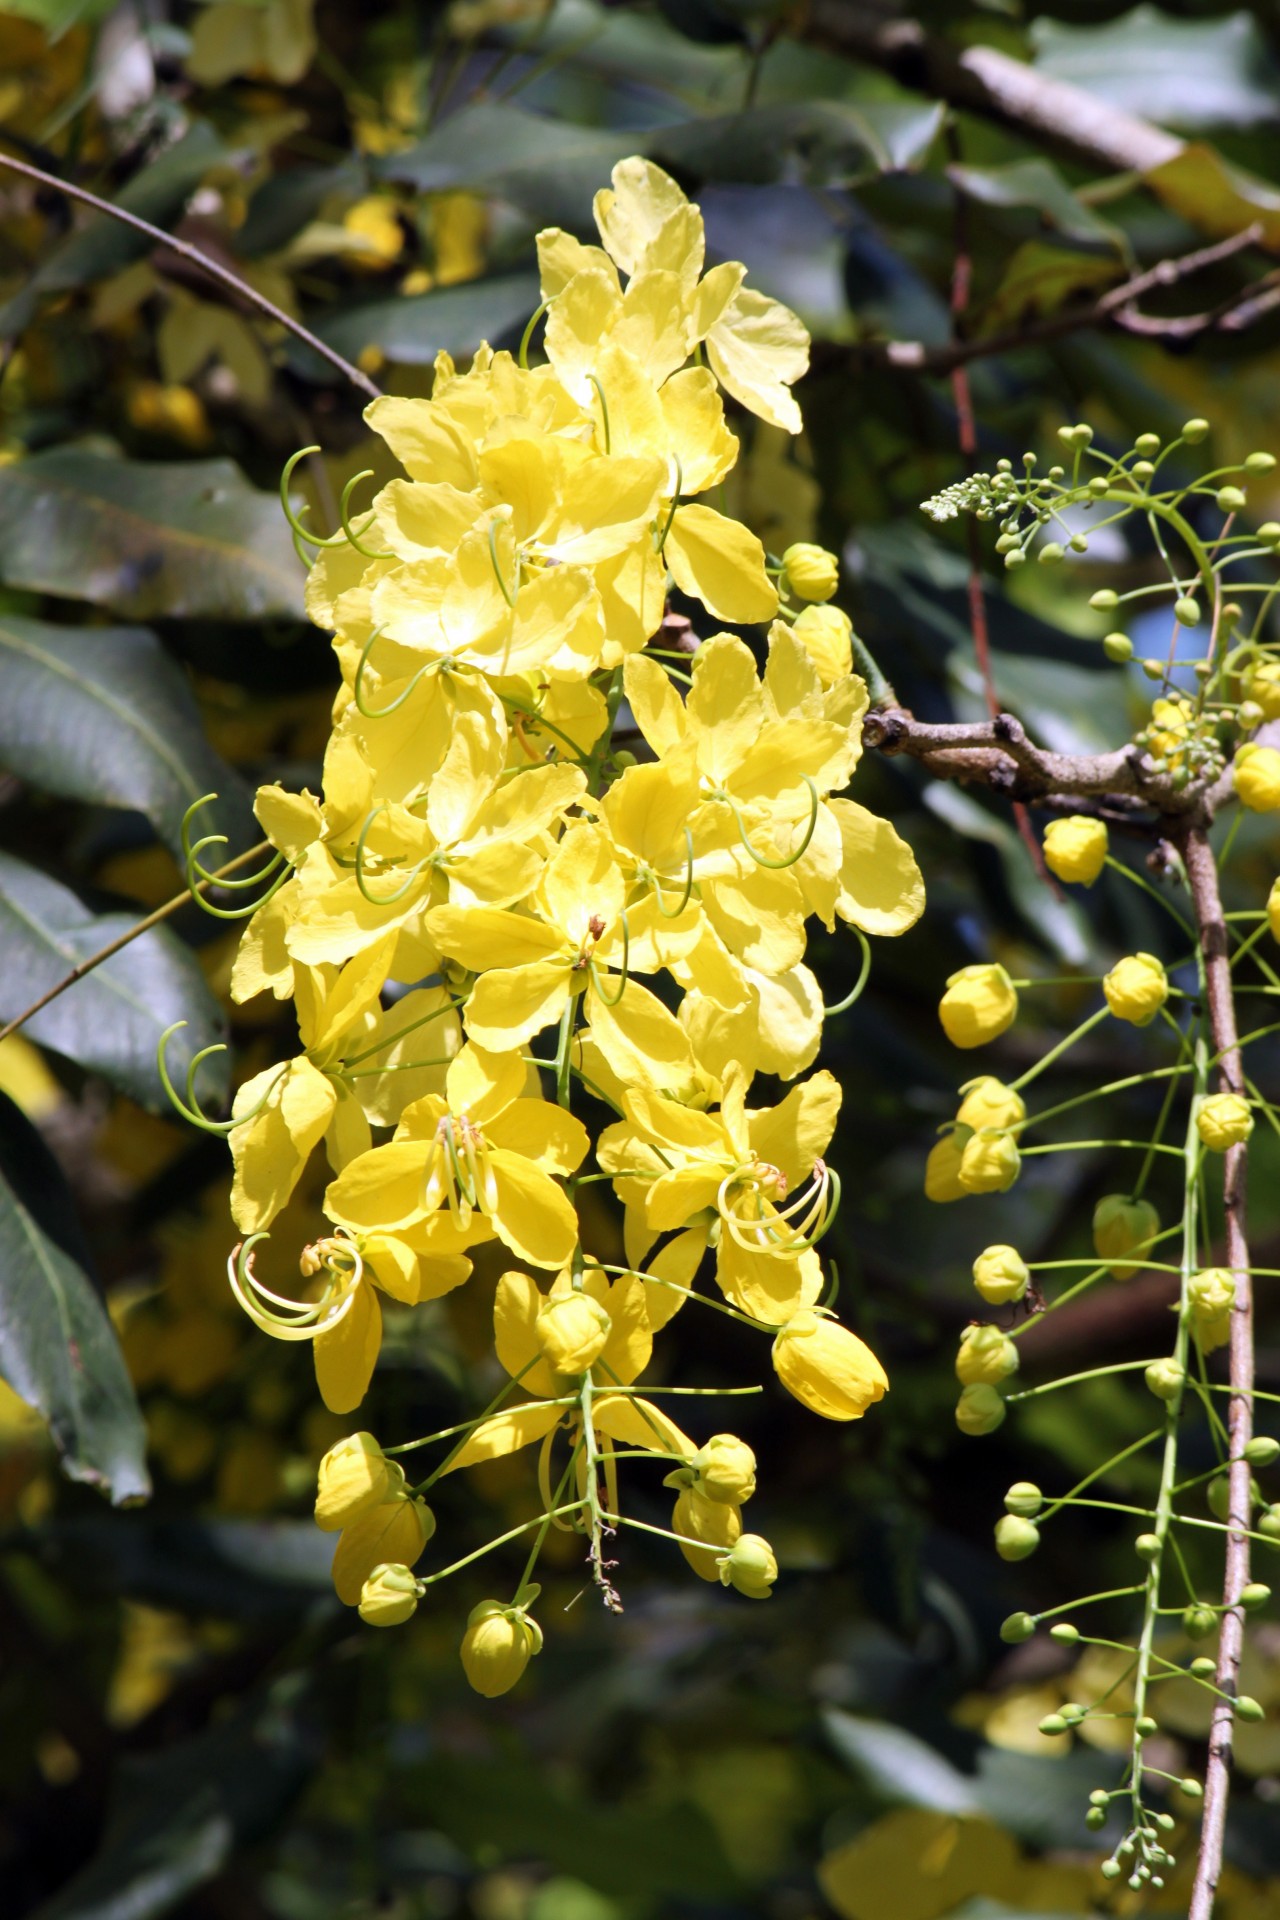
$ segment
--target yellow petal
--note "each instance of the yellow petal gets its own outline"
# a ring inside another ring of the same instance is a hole
[[[813,1305],[822,1295],[822,1272],[818,1254],[810,1248],[797,1257],[751,1253],[726,1233],[717,1250],[716,1280],[728,1301],[766,1326],[781,1326],[799,1310]]]
[[[357,1606],[365,1580],[376,1566],[385,1563],[413,1566],[420,1557],[435,1526],[422,1502],[403,1498],[379,1504],[342,1531],[333,1560],[332,1575],[339,1599],[347,1606]]]
[[[513,1270],[503,1274],[498,1281],[494,1305],[495,1348],[499,1361],[513,1379],[518,1378],[525,1391],[545,1397],[554,1397],[558,1390],[556,1378],[541,1352],[535,1333],[537,1315],[546,1297],[529,1275]]]
[[[714,617],[738,624],[762,623],[773,618],[777,610],[777,591],[766,573],[764,551],[758,539],[747,528],[705,506],[695,504],[677,508],[665,544],[666,561],[680,589],[703,603]]]
[[[264,1231],[288,1201],[313,1150],[324,1135],[337,1103],[337,1089],[303,1057],[298,1057],[283,1071],[273,1067],[247,1081],[237,1092],[232,1113],[251,1113],[267,1095],[266,1104],[253,1118],[232,1129],[228,1139],[235,1165],[231,1205],[236,1225],[246,1234]]]
[[[364,1398],[378,1358],[382,1334],[381,1314],[375,1289],[364,1282],[356,1290],[351,1306],[335,1326],[318,1334],[312,1343],[317,1382],[322,1397],[330,1412],[341,1414],[354,1410]]]
[[[657,165],[643,157],[632,156],[618,163],[611,172],[612,189],[601,189],[594,197],[593,208],[597,226],[609,256],[629,275],[640,271],[645,263],[647,250],[659,240],[668,221],[681,218],[691,205],[677,183]]]
[[[469,1038],[484,1047],[496,1051],[518,1048],[543,1029],[559,1020],[567,1004],[575,977],[570,959],[558,958],[483,973],[473,987],[464,1015]]]
[[[648,1317],[646,1291],[643,1282],[634,1276],[626,1275],[617,1279],[609,1289],[605,1305],[612,1324],[600,1357],[607,1374],[623,1385],[629,1385],[648,1365],[652,1351],[652,1334]]]
[[[429,1148],[423,1140],[404,1139],[377,1146],[350,1163],[327,1188],[323,1203],[328,1218],[356,1233],[392,1230],[422,1220],[424,1177]]]
[[[442,763],[433,775],[427,793],[426,819],[431,832],[443,847],[465,839],[477,813],[497,782],[505,761],[506,743],[479,714],[466,713],[456,716],[453,735]]]
[[[545,1173],[519,1155],[495,1148],[489,1152],[488,1161],[498,1196],[491,1217],[500,1238],[519,1256],[536,1266],[558,1270],[570,1260],[578,1238],[578,1218],[562,1189]]]
[[[267,837],[293,866],[297,865],[306,849],[320,834],[324,825],[324,817],[319,803],[310,792],[290,793],[277,784],[259,788],[254,801],[254,812]]]
[[[547,1173],[568,1176],[575,1172],[589,1151],[590,1137],[579,1118],[541,1098],[522,1098],[514,1101],[486,1130],[486,1136],[492,1145],[520,1155]]]
[[[809,335],[797,315],[784,305],[751,289],[740,287],[707,334],[706,343],[709,364],[727,391],[744,406],[772,424],[798,434],[803,424],[799,409],[788,388],[808,369]]]
[[[501,1411],[480,1423],[445,1470],[451,1472],[508,1455],[544,1437],[564,1418],[564,1409],[536,1401]]]
[[[809,1178],[815,1162],[825,1154],[835,1129],[842,1098],[841,1086],[830,1072],[824,1069],[790,1091],[779,1106],[750,1113],[748,1122],[751,1145],[759,1159],[783,1170],[792,1189]]]
[[[639,1396],[605,1393],[594,1397],[592,1408],[593,1422],[598,1430],[621,1444],[677,1454],[686,1459],[696,1450],[693,1441],[652,1402]]]
[[[828,803],[839,824],[844,848],[837,912],[864,932],[881,936],[903,933],[920,918],[925,902],[923,882],[913,853],[890,823],[851,801],[838,799]]]
[[[567,945],[562,931],[530,916],[496,908],[459,908],[447,906],[433,909],[426,918],[430,934],[444,952],[470,970],[482,973],[489,970],[519,967],[532,962],[561,957]]]
[[[654,1278],[646,1282],[645,1289],[650,1328],[657,1333],[685,1303],[686,1290],[691,1291],[706,1248],[707,1240],[705,1228],[697,1228],[680,1232],[649,1259],[646,1272]]]
[[[447,1096],[454,1114],[466,1113],[474,1123],[482,1127],[502,1113],[521,1092],[525,1084],[526,1068],[517,1053],[490,1051],[468,1042],[450,1064],[446,1074]]]
[[[686,727],[684,706],[670,678],[656,659],[638,655],[627,659],[624,668],[624,691],[636,722],[648,743],[661,758],[685,737]]]

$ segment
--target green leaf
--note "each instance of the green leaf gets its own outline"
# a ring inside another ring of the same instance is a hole
[[[252,488],[234,462],[225,459],[156,463],[119,459],[71,447],[39,453],[0,469],[0,570],[7,585],[84,600],[132,618],[198,616],[242,620],[303,614],[303,575],[276,496]]]
[[[1032,239],[1019,246],[1008,263],[996,291],[982,307],[980,333],[986,335],[1016,330],[1053,314],[1084,297],[1095,299],[1123,277],[1123,267],[1114,256],[1069,249]]]
[[[505,199],[542,223],[578,226],[589,221],[591,201],[617,161],[643,148],[643,136],[628,130],[618,132],[580,126],[530,113],[508,103],[481,102],[465,107],[441,123],[421,143],[379,161],[378,171],[427,193],[461,188]]]
[[[1271,250],[1280,244],[1280,193],[1270,183],[1229,163],[1212,147],[1203,143],[1190,143],[1169,160],[1148,171],[1144,178],[1161,201],[1204,234],[1228,237],[1256,223],[1262,228],[1261,243]]]
[[[496,340],[522,326],[538,305],[540,294],[537,274],[515,273],[437,289],[422,295],[370,302],[335,316],[315,329],[320,338],[348,358],[355,359],[367,346],[376,346],[391,360],[405,365],[430,364],[440,350],[458,356],[471,354],[483,340]]]
[[[78,288],[101,279],[149,253],[154,244],[149,237],[104,214],[93,213],[47,253],[33,276],[0,310],[0,335],[12,335],[24,330],[36,312],[42,294]],[[179,216],[192,192],[226,150],[208,123],[195,121],[184,135],[130,181],[113,203],[158,227],[166,227]],[[75,0],[58,0],[59,27],[71,24]]]
[[[960,190],[978,202],[997,209],[1029,209],[1037,213],[1048,226],[1077,241],[1119,247],[1126,245],[1120,230],[1087,207],[1070,188],[1056,167],[1046,159],[1034,158],[996,167],[953,165],[947,169],[949,177]]]
[[[1248,12],[1241,11],[1206,20],[1180,19],[1145,3],[1108,22],[1077,27],[1041,17],[1029,27],[1038,70],[1090,92],[1113,107],[1165,125],[1193,129],[1276,120],[1278,72],[1267,39]]]
[[[80,1242],[72,1196],[52,1154],[12,1100],[0,1092],[0,1373],[16,1393],[45,1417],[69,1478],[99,1486],[117,1504],[145,1499],[151,1491],[145,1464],[145,1429],[115,1332],[87,1270],[87,1256]]]
[[[0,767],[49,793],[104,805],[134,808],[146,815],[170,849],[180,856],[182,818],[190,804],[211,791],[220,795],[220,805],[206,809],[196,821],[197,833],[224,831],[232,854],[259,839],[240,776],[208,745],[186,677],[147,630],[136,628],[65,628],[0,612],[0,667],[5,696],[0,706]]]
[[[957,1815],[975,1814],[983,1810],[974,1783],[925,1741],[905,1729],[833,1708],[823,1711],[822,1720],[829,1741],[845,1764],[878,1796],[893,1803]]]
[[[657,161],[705,181],[761,184],[798,178],[811,186],[847,186],[874,176],[922,165],[941,125],[944,109],[935,102],[922,107],[889,102],[819,101],[799,103],[782,102],[753,107],[743,112],[658,129],[639,138],[639,148]]]
[[[182,1019],[189,1024],[169,1042],[169,1064],[177,1085],[182,1086],[192,1054],[223,1039],[223,1019],[193,953],[164,926],[145,932],[61,994],[25,1025],[29,1037],[104,1077],[135,1100],[155,1111],[169,1110],[155,1059],[163,1029]],[[0,1025],[16,1017],[84,960],[136,925],[133,915],[118,912],[95,917],[69,889],[7,854],[0,854],[0,949],[5,954],[0,976]],[[227,1091],[225,1056],[217,1056],[201,1070],[201,1090],[207,1099],[224,1099]]]

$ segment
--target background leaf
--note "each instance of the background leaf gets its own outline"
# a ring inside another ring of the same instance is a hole
[[[541,298],[536,274],[523,272],[354,307],[321,323],[316,329],[321,339],[348,358],[357,358],[367,347],[376,347],[390,360],[405,365],[430,365],[441,350],[457,356],[472,354],[483,340],[498,341],[521,330]]]
[[[1085,25],[1045,18],[1034,21],[1030,30],[1039,71],[1082,88],[1113,106],[1177,128],[1200,129],[1216,125],[1239,126],[1277,118],[1277,67],[1271,48],[1255,20],[1244,10],[1204,19],[1180,18],[1144,3],[1113,19]]]

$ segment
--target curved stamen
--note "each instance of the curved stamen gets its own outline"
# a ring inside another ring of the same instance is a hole
[[[809,1185],[783,1209],[769,1202],[767,1212],[761,1183],[756,1176],[737,1170],[725,1176],[717,1193],[717,1209],[731,1236],[745,1251],[790,1257],[816,1244],[830,1227],[839,1205],[840,1191],[838,1176],[821,1161],[816,1161]],[[748,1190],[741,1195],[744,1200],[753,1192],[759,1210],[754,1221],[746,1220],[730,1203],[730,1189],[736,1185]],[[795,1225],[791,1224],[803,1209],[803,1218]],[[780,1236],[778,1226],[786,1226],[787,1232]]]
[[[388,810],[388,803],[381,803],[370,811],[364,822],[357,842],[354,869],[357,885],[364,899],[377,907],[389,906],[396,903],[406,895],[429,862],[428,855],[418,861],[402,884],[388,896],[378,896],[370,891],[364,876],[364,858],[366,841],[374,823],[381,813]]]
[[[301,1301],[274,1293],[256,1278],[252,1268],[255,1244],[270,1237],[262,1231],[237,1244],[228,1259],[227,1272],[233,1294],[250,1319],[269,1336],[288,1342],[311,1340],[337,1326],[352,1308],[363,1277],[363,1260],[354,1243],[326,1243],[325,1269],[329,1277],[318,1302]]]
[[[589,964],[590,982],[593,992],[607,1008],[614,1008],[619,1004],[625,992],[629,976],[629,949],[630,945],[628,916],[624,908],[621,914],[623,949],[619,988],[616,995],[612,997],[605,991],[602,982],[603,977],[593,957]]]
[[[428,669],[425,665],[418,669],[400,695],[393,701],[381,709],[371,708],[365,705],[362,695],[363,678],[374,642],[385,632],[385,623],[372,632],[361,653],[353,684],[353,698],[359,712],[367,719],[376,720],[394,713],[410,696]]]
[[[189,1123],[205,1132],[222,1137],[255,1119],[267,1106],[276,1088],[289,1071],[289,1063],[284,1064],[251,1112],[222,1121],[209,1120],[198,1107],[194,1090],[194,1078],[198,1066],[212,1054],[229,1051],[224,1043],[216,1043],[198,1052],[190,1062],[186,1082],[187,1098],[183,1100],[174,1087],[168,1070],[166,1056],[167,1044],[173,1033],[188,1026],[187,1020],[179,1020],[166,1028],[160,1037],[157,1048],[157,1068],[166,1095],[174,1107]]]
[[[518,363],[522,371],[528,372],[528,351],[531,344],[534,331],[539,320],[549,310],[550,300],[545,300],[540,303],[531,316],[525,328],[518,350]]]
[[[352,526],[349,513],[349,498],[355,486],[365,477],[374,477],[374,469],[365,469],[355,475],[346,483],[340,499],[339,512],[344,536],[353,548],[364,557],[373,560],[397,558],[393,550],[374,550],[366,548],[362,543],[362,537],[369,529],[377,518],[376,511],[371,511],[368,518],[357,532]]]
[[[679,503],[679,499],[682,486],[682,468],[678,457],[673,454],[672,458],[675,471],[675,479],[670,507],[660,535],[655,537],[655,547],[659,558],[664,558],[666,542],[671,530]]]
[[[685,827],[686,849],[686,874],[683,894],[675,910],[670,910],[663,904],[660,885],[656,875],[650,875],[657,910],[665,919],[672,920],[678,919],[688,906],[692,893],[694,870],[693,836],[690,827]]]
[[[227,891],[252,890],[269,878],[284,856],[276,851],[266,866],[256,874],[243,878],[219,878],[216,872],[207,869],[199,862],[198,855],[209,844],[229,845],[227,835],[215,834],[204,836],[193,848],[190,836],[192,819],[202,809],[218,800],[218,793],[210,792],[192,802],[183,815],[180,832],[184,863],[190,886],[194,873],[196,880],[212,883]]]
[[[589,374],[588,377],[595,389],[600,403],[603,424],[604,448],[607,457],[611,452],[611,435],[608,405],[601,382],[594,374]]]
[[[860,997],[868,982],[872,961],[870,944],[864,933],[857,927],[850,928],[861,945],[863,958],[861,967],[853,988],[847,996],[837,1003],[831,1006],[824,1005],[822,1010],[824,1019],[832,1017],[849,1009]]]
[[[295,548],[303,541],[319,549],[333,548],[342,544],[346,537],[344,532],[325,537],[318,536],[305,527],[293,508],[288,493],[289,483],[298,464],[305,458],[321,452],[319,445],[311,445],[297,451],[286,462],[281,474],[280,487],[281,506],[294,538]],[[312,557],[299,554],[308,568],[312,563]],[[309,512],[309,506],[304,505],[302,512]]]
[[[500,590],[508,606],[513,609],[516,603],[515,595],[509,587],[500,564],[497,551],[497,536],[499,520],[496,515],[490,521],[488,539],[492,568]],[[519,582],[517,565],[517,592]]]
[[[820,808],[820,798],[815,782],[805,773],[802,778],[810,793],[811,812],[808,824],[800,844],[788,857],[777,859],[761,856],[751,845],[738,806],[729,795],[724,796],[734,815],[741,843],[756,865],[764,869],[775,871],[785,870],[797,864],[807,850],[815,832]]]

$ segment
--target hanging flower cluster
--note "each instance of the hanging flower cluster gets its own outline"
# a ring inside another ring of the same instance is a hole
[[[792,312],[746,287],[740,264],[704,268],[701,214],[664,172],[633,158],[595,200],[602,248],[552,229],[540,235],[546,365],[505,354],[482,348],[465,374],[440,355],[431,399],[379,398],[366,416],[403,467],[359,524],[321,543],[308,586],[311,617],[331,630],[342,675],[320,798],[266,786],[256,809],[285,874],[246,926],[234,974],[238,1001],[266,991],[295,1002],[301,1050],[240,1087],[227,1131],[235,1163],[233,1286],[248,1314],[275,1338],[310,1340],[322,1398],[339,1414],[360,1406],[379,1356],[382,1296],[412,1307],[466,1283],[476,1247],[499,1240],[513,1263],[497,1283],[493,1342],[508,1383],[474,1421],[388,1451],[456,1442],[417,1486],[368,1432],[353,1433],[321,1463],[317,1521],[340,1534],[333,1568],[338,1595],[376,1625],[402,1622],[450,1567],[414,1573],[435,1529],[423,1492],[441,1474],[539,1443],[542,1511],[501,1539],[535,1536],[512,1599],[474,1608],[461,1649],[468,1678],[485,1695],[505,1692],[541,1645],[532,1575],[549,1526],[579,1529],[607,1604],[616,1605],[601,1540],[620,1525],[618,1453],[659,1462],[676,1497],[672,1534],[697,1574],[764,1599],[778,1571],[770,1547],[741,1520],[756,1481],[752,1451],[731,1434],[689,1437],[640,1386],[657,1333],[693,1301],[765,1332],[784,1387],[827,1419],[855,1419],[887,1389],[879,1361],[826,1307],[818,1246],[839,1202],[828,1154],[841,1088],[814,1064],[826,1009],[805,958],[807,920],[851,925],[868,961],[867,935],[899,934],[919,917],[923,894],[914,858],[889,824],[840,794],[857,764],[867,692],[852,666],[849,620],[834,608],[835,557],[804,544],[771,561],[748,529],[704,502],[738,456],[722,395],[792,433],[801,422],[790,388],[807,363],[807,335]],[[303,1252],[300,1296],[273,1294],[254,1275],[253,1254],[322,1143],[334,1175],[323,1202],[333,1232]],[[601,1262],[584,1243],[576,1199],[582,1181],[608,1181],[621,1204],[624,1263]],[[697,645],[666,611],[672,584],[716,621],[768,629],[761,648],[723,631]]]

